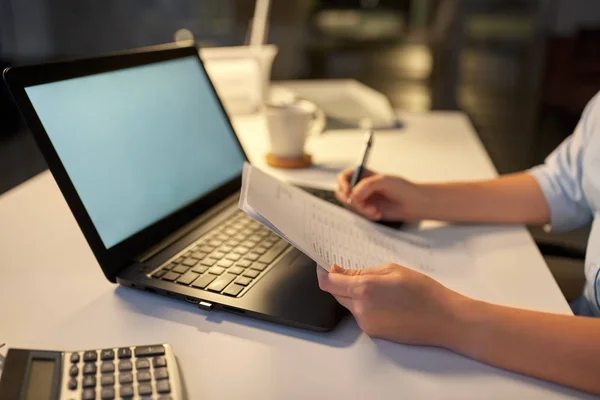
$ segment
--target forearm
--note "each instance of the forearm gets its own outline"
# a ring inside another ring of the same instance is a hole
[[[569,386],[600,395],[600,319],[577,317],[551,314],[504,307],[471,300],[462,302],[463,306],[456,309],[456,324],[444,345],[453,351],[494,366]]]
[[[419,185],[422,189],[424,198],[420,212],[422,218],[454,222],[512,223],[541,224],[549,222],[549,211],[544,195],[535,179],[527,173],[519,173],[501,177],[493,180],[477,182],[441,184],[429,184]]]

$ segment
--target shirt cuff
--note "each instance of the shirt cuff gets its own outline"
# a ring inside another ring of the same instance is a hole
[[[543,229],[547,232],[559,232],[568,230],[570,226],[569,216],[570,212],[568,201],[566,201],[562,192],[553,179],[546,166],[542,164],[535,167],[527,171],[530,175],[534,177],[542,190],[548,206],[550,215],[550,220],[549,224],[544,225]]]

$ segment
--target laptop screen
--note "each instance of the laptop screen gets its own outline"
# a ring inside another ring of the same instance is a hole
[[[236,177],[240,174],[245,158],[198,58],[191,56],[126,69],[27,87],[26,92],[105,246],[110,248]]]

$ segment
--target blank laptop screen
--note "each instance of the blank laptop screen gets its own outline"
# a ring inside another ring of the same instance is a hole
[[[28,87],[27,94],[98,232],[105,246],[110,248],[239,175],[245,158],[215,95],[204,70],[196,57],[187,57],[148,65]]]

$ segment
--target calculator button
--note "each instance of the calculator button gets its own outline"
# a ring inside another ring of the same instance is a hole
[[[95,398],[95,390],[93,389],[86,389],[83,391],[82,398],[84,400],[94,400]]]
[[[77,389],[77,382],[76,378],[70,378],[68,382],[68,387],[70,390],[74,390]]]
[[[125,384],[133,382],[133,374],[130,372],[124,372],[126,373],[121,373],[119,376],[119,383],[121,384]]]
[[[119,393],[120,397],[125,398],[133,397],[134,393],[133,386],[131,385],[122,385],[120,388]]]
[[[150,363],[148,359],[140,359],[136,360],[136,368],[139,369],[147,369],[150,367]]]
[[[78,363],[80,359],[79,353],[72,353],[70,359],[71,362],[74,363]]]
[[[97,369],[96,364],[92,363],[88,363],[84,365],[83,372],[84,375],[95,375],[97,371]]]
[[[101,364],[101,373],[110,373],[114,372],[115,368],[114,363],[111,361],[106,361]]]
[[[96,361],[97,359],[97,352],[95,351],[85,351],[83,357],[83,358],[85,362]]]
[[[130,348],[119,348],[117,352],[118,358],[121,359],[131,358],[132,353]]]
[[[114,380],[114,375],[104,375],[102,376],[101,377],[101,385],[104,386],[110,386],[114,385],[115,379]]]
[[[153,365],[155,368],[164,367],[167,365],[165,357],[155,357],[153,360]]]
[[[140,384],[138,387],[138,394],[144,396],[142,395],[147,395],[152,394],[152,387],[150,384],[144,383],[145,384]]]
[[[102,400],[107,399],[105,400],[114,399],[115,395],[115,392],[113,387],[104,387],[106,388],[102,388],[100,396]]]
[[[149,346],[139,346],[135,348],[135,356],[138,357],[150,356],[163,355],[165,354],[165,350],[164,346],[160,345],[151,345]]]
[[[151,373],[148,371],[139,371],[137,374],[137,381],[140,382],[150,381],[151,379]]]
[[[168,379],[168,377],[169,377],[167,368],[156,368],[154,371],[154,378],[155,380]]]
[[[104,349],[106,350],[101,350],[101,352],[100,356],[101,360],[113,360],[114,358],[114,351],[111,349]]]
[[[161,380],[156,383],[156,388],[157,392],[162,394],[169,393],[170,391],[170,386],[168,381],[166,380]]]
[[[121,360],[119,363],[118,367],[119,371],[128,371],[132,370],[133,366],[131,361],[129,360]]]
[[[85,388],[92,388],[96,386],[96,378],[97,377],[89,375],[91,376],[85,376],[82,381],[82,386]]]
[[[69,370],[69,375],[72,377],[74,377],[78,375],[79,373],[79,369],[76,365],[72,365]]]

